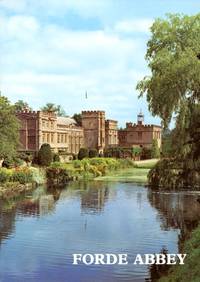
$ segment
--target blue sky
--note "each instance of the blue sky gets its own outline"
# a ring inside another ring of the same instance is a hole
[[[0,88],[3,94],[13,102],[19,99],[27,101],[33,109],[38,109],[47,102],[51,102],[62,105],[66,112],[70,115],[83,109],[96,109],[105,110],[108,118],[117,119],[120,125],[124,125],[126,121],[135,121],[138,113],[142,108],[146,123],[160,123],[159,119],[150,115],[145,98],[138,100],[138,93],[135,89],[137,82],[150,72],[144,59],[147,41],[150,36],[149,28],[156,17],[163,17],[167,13],[179,13],[194,14],[200,11],[200,0],[189,1],[183,0],[148,0],[144,1],[132,0],[27,0],[0,0],[0,43],[1,47],[0,66]],[[88,99],[85,99],[85,90],[88,94]]]

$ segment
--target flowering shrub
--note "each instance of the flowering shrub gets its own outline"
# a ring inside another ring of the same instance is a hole
[[[0,183],[13,182],[18,182],[22,184],[31,183],[38,183],[36,184],[44,183],[44,175],[43,171],[37,168],[29,167],[21,167],[17,168],[10,169],[4,168],[0,168]]]

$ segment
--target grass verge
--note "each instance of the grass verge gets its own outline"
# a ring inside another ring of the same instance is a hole
[[[159,282],[199,282],[200,280],[200,224],[191,234],[191,236],[189,240],[185,241],[182,253],[186,253],[187,255],[184,265],[177,265],[173,267],[171,267],[168,273],[168,275],[163,277],[159,279]]]

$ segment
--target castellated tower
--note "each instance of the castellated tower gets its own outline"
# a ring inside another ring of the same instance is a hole
[[[97,149],[99,153],[103,153],[103,152],[105,148],[105,112],[103,111],[82,111],[82,126],[84,130],[84,136],[85,146],[90,149]]]

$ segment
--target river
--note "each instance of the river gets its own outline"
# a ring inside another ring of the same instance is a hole
[[[200,217],[200,205],[197,201],[198,195],[194,192],[154,192],[144,187],[131,183],[112,183],[89,181],[91,182],[69,183],[63,190],[57,189],[48,190],[44,187],[40,187],[32,193],[29,193],[14,200],[6,202],[0,202],[0,282],[21,282],[25,281],[44,282],[102,282],[151,281],[150,271],[147,265],[135,265],[131,263],[122,266],[116,265],[109,266],[105,265],[72,265],[72,253],[79,253],[116,253],[127,253],[130,263],[136,254],[159,253],[163,247],[170,253],[177,253],[179,244],[182,237],[186,236],[188,231],[195,227]]]

